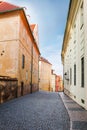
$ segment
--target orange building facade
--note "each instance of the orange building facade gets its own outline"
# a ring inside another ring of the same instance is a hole
[[[62,92],[64,88],[63,87],[63,81],[61,76],[56,75],[56,80],[55,91],[58,92]]]
[[[38,46],[31,29],[25,13],[24,9],[6,2],[0,2],[0,76],[6,76],[12,78],[16,78],[18,81],[18,86],[17,95],[20,96],[31,92],[36,91],[40,88],[38,88],[39,68],[39,58],[40,52]]]

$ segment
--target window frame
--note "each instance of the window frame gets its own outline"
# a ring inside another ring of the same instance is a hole
[[[70,85],[72,85],[72,68],[70,68]]]
[[[76,64],[74,64],[74,86],[76,86]]]
[[[84,87],[84,71],[85,73],[84,68],[84,57],[82,57],[81,60],[81,87],[85,88]]]

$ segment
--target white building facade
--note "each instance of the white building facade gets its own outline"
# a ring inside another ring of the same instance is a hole
[[[70,0],[70,2],[68,14],[67,20],[64,37],[63,42],[62,51],[61,55],[62,55],[63,68],[64,78],[64,92],[77,102],[79,104],[86,109],[87,109],[87,0]]]

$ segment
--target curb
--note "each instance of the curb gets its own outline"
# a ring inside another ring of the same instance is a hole
[[[60,92],[59,94],[62,100],[67,111],[70,119],[70,130],[72,130],[72,121],[71,120],[69,111],[67,105],[66,105],[62,96]]]
[[[62,92],[63,93],[59,93],[60,96],[62,100],[69,115],[70,121],[70,130],[87,130],[87,110],[84,109],[72,99],[68,96]]]

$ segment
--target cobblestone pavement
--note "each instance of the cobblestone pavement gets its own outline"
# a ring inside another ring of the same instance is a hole
[[[41,92],[38,92],[21,97],[10,101],[2,104],[0,106],[0,130],[70,130],[70,123],[68,114],[63,103],[59,94],[57,93],[45,92],[39,91]]]

